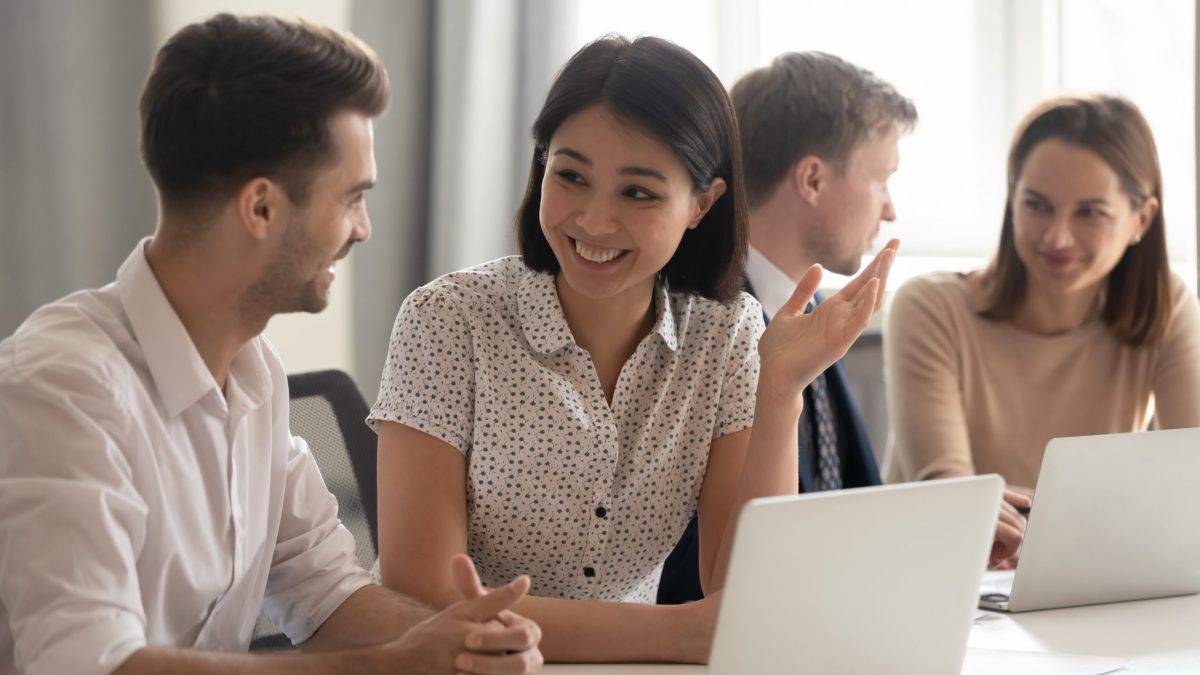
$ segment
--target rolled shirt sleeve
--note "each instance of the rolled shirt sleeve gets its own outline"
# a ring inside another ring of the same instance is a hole
[[[354,538],[337,517],[337,502],[326,486],[307,444],[302,438],[293,437],[288,463],[281,519],[263,604],[263,614],[284,632],[295,645],[307,640],[352,593],[374,582],[356,561]]]
[[[0,616],[6,612],[16,670],[30,675],[103,674],[113,671],[146,642],[145,618],[135,562],[145,536],[147,507],[132,484],[130,465],[108,429],[121,429],[124,423],[112,401],[112,393],[95,384],[98,374],[63,371],[32,380],[0,380],[0,605]],[[44,385],[71,382],[71,387]]]

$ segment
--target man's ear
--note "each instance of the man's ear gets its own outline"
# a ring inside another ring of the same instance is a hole
[[[816,206],[828,182],[831,167],[820,158],[814,155],[808,155],[801,159],[794,165],[790,175],[790,184],[800,198],[810,206]]]
[[[699,223],[715,203],[725,192],[727,188],[726,182],[722,178],[718,177],[713,179],[709,187],[697,195],[693,216],[688,226],[688,229],[693,229],[697,227]]]
[[[286,218],[287,201],[286,196],[281,186],[265,177],[257,177],[246,182],[237,193],[235,199],[236,212],[242,225],[249,236],[260,241],[268,238],[274,226]]]

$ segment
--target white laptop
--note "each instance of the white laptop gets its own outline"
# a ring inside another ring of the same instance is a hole
[[[1047,446],[1017,570],[1002,574],[989,573],[987,582],[981,588],[980,607],[1014,612],[1200,593],[1200,429],[1175,430],[1052,439]]]
[[[983,476],[756,500],[749,503],[740,515],[711,654],[709,672],[715,675],[761,675],[767,673],[819,673],[823,675],[874,673],[933,675],[959,673],[992,540],[1004,483],[997,475]]]

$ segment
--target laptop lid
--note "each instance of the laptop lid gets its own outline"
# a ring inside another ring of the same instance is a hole
[[[993,475],[753,500],[740,515],[710,659],[710,672],[725,675],[801,672],[829,674],[874,672],[935,674],[960,672],[980,582],[992,541],[1003,487],[1002,478]]]
[[[1187,594],[1200,592],[1200,428],[1053,439],[1047,446],[1007,610],[1023,611]]]

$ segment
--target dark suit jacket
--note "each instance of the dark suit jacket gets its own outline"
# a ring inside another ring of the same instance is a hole
[[[826,382],[838,428],[837,437],[843,446],[838,449],[842,460],[842,476],[844,488],[878,485],[882,482],[866,428],[851,395],[840,361],[825,371]],[[678,604],[703,598],[698,569],[698,533],[696,517],[694,515],[678,544],[665,562],[657,598],[659,604]],[[815,458],[809,429],[802,422],[799,431],[799,484],[801,493],[814,491],[814,476]],[[753,290],[747,283],[746,290],[753,295]]]

